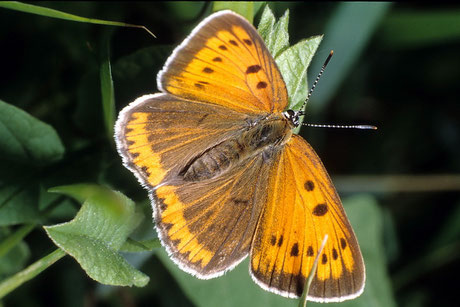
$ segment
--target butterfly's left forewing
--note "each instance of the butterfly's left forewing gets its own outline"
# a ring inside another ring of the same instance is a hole
[[[247,115],[220,106],[198,102],[188,101],[166,94],[158,94],[142,96],[128,106],[120,113],[116,126],[116,138],[118,150],[126,166],[132,171],[143,185],[150,190],[175,178],[181,170],[185,168],[187,163],[207,150],[226,140],[232,138],[245,128]]]
[[[308,143],[295,134],[288,143],[282,154],[271,170],[268,187],[270,192],[255,235],[251,252],[251,272],[256,282],[266,289],[290,297],[297,297],[301,295],[324,236],[328,234],[328,241],[319,259],[319,264],[308,295],[309,300],[322,302],[339,301],[358,296],[362,292],[364,285],[364,266],[357,240],[346,216],[339,198],[319,158]]]

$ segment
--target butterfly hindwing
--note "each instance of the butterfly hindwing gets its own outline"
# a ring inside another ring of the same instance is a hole
[[[328,234],[328,241],[320,257],[316,273],[309,291],[309,299],[322,302],[333,301],[340,301],[357,296],[362,292],[365,278],[363,261],[356,238],[346,216],[339,198],[319,158],[308,143],[295,134],[288,143],[279,160],[270,172],[269,190],[270,194],[261,217],[261,222],[257,228],[251,252],[251,269],[254,279],[266,289],[290,297],[297,297],[302,294],[306,279],[310,272],[324,236]]]
[[[283,111],[288,101],[286,87],[276,64],[260,36],[252,25],[242,17],[229,11],[215,13],[200,23],[189,36],[173,53],[158,76],[158,85],[161,90],[186,99],[217,104],[247,113],[254,113]]]
[[[263,159],[261,154],[245,161],[245,163],[237,165],[221,176],[197,182],[185,182],[179,181],[175,184],[159,186],[152,194],[154,199],[157,204],[156,215],[157,230],[172,259],[184,270],[198,277],[206,279],[221,275],[226,271],[231,269],[248,255],[254,233],[260,214],[265,202],[268,177],[268,165]]]

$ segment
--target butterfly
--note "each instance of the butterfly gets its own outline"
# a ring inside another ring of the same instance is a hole
[[[288,100],[287,89],[277,65],[255,28],[241,16],[227,10],[217,12],[204,19],[173,52],[157,76],[158,93],[140,97],[120,112],[115,129],[116,145],[125,165],[148,191],[151,199],[157,233],[172,260],[183,270],[201,279],[210,279],[221,275],[233,268],[249,255],[250,259],[250,273],[254,281],[264,289],[288,297],[297,297],[301,295],[324,236],[328,235],[329,239],[319,257],[318,266],[309,290],[308,299],[321,302],[341,301],[361,295],[365,282],[365,269],[359,246],[336,191],[321,161],[310,145],[301,137],[291,132],[299,123],[300,111],[287,110]]]

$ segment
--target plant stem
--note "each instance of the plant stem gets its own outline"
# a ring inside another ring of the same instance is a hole
[[[327,233],[324,237],[321,245],[312,267],[306,281],[306,285],[304,286],[304,290],[298,304],[299,307],[307,307],[307,299],[310,286],[316,273],[316,271],[319,259],[320,256],[328,239]]]
[[[4,240],[0,243],[0,257],[4,256],[6,254],[14,247],[29,233],[34,229],[35,225],[36,224],[26,224],[21,227],[11,235],[9,236]]]
[[[0,299],[8,294],[27,281],[33,278],[50,266],[67,254],[61,249],[58,249],[53,252],[32,264],[23,270],[8,278],[0,283]]]

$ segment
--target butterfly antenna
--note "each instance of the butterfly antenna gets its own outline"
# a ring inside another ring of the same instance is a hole
[[[318,124],[314,124],[302,123],[302,125],[311,127],[326,128],[340,128],[353,129],[376,130],[377,128],[378,127],[371,125],[340,125]],[[304,108],[312,94],[315,88],[325,69],[332,57],[334,52],[331,50],[315,80],[308,94],[306,99],[301,107],[299,112],[299,116],[305,115]]]
[[[356,129],[373,130],[377,130],[377,127],[372,125],[338,125],[320,124],[316,124],[302,123],[302,125],[311,127],[326,128],[337,128]]]
[[[324,63],[309,92],[306,99],[300,109],[299,116],[304,115],[304,108],[313,92],[318,82],[324,71],[330,60],[333,55],[333,50],[331,50],[330,53]]]

